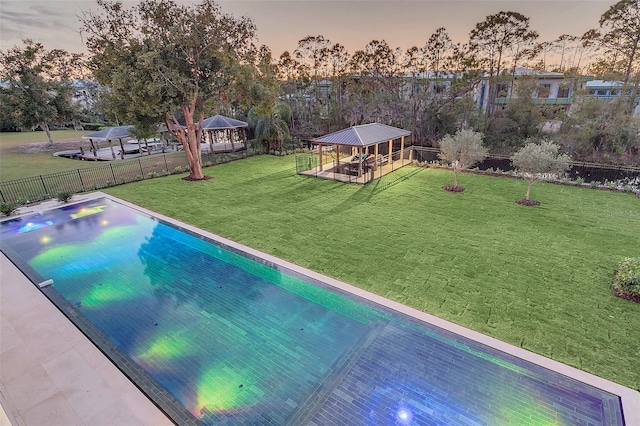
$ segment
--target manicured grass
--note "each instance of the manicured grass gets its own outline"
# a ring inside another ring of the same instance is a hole
[[[59,147],[38,152],[27,152],[18,148],[28,144],[47,143],[46,133],[39,131],[33,132],[6,132],[0,133],[0,181],[7,181],[40,175],[97,166],[95,162],[89,161],[81,161],[64,158],[54,157],[53,153],[61,150]],[[86,131],[59,130],[51,132],[55,143],[73,140],[79,140],[84,134],[91,133]],[[77,143],[88,149],[89,142]]]
[[[624,385],[640,390],[640,337],[640,305],[614,297],[609,289],[615,265],[626,256],[640,256],[640,201],[634,195],[539,183],[532,188],[532,197],[543,203],[537,207],[520,206],[513,201],[524,196],[527,183],[519,180],[463,174],[459,183],[467,188],[464,193],[447,193],[440,188],[454,180],[451,171],[407,167],[369,185],[361,186],[295,175],[294,157],[259,156],[204,170],[213,180],[186,183],[177,175],[110,188],[108,193],[389,298]]]

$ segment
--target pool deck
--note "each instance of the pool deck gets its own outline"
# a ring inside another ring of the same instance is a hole
[[[0,424],[28,425],[168,425],[173,423],[61,313],[4,255],[0,253],[0,402],[6,413],[0,410]],[[182,227],[305,275],[455,333],[619,396],[622,402],[626,426],[640,426],[640,394],[636,391],[457,325],[300,267],[190,226],[180,223]],[[61,204],[55,200],[23,209],[19,213],[33,212],[57,207]],[[110,196],[99,193],[77,196],[72,202]],[[154,213],[156,217],[176,223],[173,219]]]
[[[5,255],[0,253],[0,404],[0,425],[46,425],[51,426],[98,425],[173,425],[171,421],[81,332],[7,259]],[[48,202],[38,206],[38,210],[58,206],[59,202]],[[23,210],[35,211],[34,206]],[[78,202],[86,197],[78,196]]]

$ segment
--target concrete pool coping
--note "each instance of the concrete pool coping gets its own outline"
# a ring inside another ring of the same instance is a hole
[[[169,425],[174,424],[77,328],[68,319],[4,254],[0,253],[0,401],[0,425],[113,425],[117,424],[138,425]]]
[[[620,397],[626,425],[640,425],[640,393],[634,390],[542,356],[452,323],[350,285],[301,267],[291,263],[200,229],[101,192],[78,196],[71,204],[101,198],[106,198],[122,204],[172,224],[188,231],[205,237],[237,250],[242,251],[271,263],[312,279],[320,281],[338,289],[352,294],[433,325],[545,368]],[[18,211],[20,215],[30,213],[47,210],[62,206],[59,202],[52,201]],[[5,281],[5,270],[14,268],[12,275],[20,274],[28,282],[25,276],[2,255],[3,290]],[[3,389],[2,394],[6,397],[4,385],[4,377],[2,377]],[[5,317],[3,308],[3,328],[5,321]],[[12,268],[6,268],[4,264],[9,264]],[[116,370],[118,374],[124,378],[123,374]],[[30,287],[36,290],[36,285]],[[12,407],[10,399],[8,406]]]

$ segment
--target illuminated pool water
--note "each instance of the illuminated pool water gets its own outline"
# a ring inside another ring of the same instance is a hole
[[[53,279],[54,284],[44,290],[63,296],[73,317],[78,314],[101,332],[135,368],[120,367],[170,415],[176,402],[191,414],[190,422],[207,424],[432,425],[625,425],[619,397],[539,366],[355,296],[279,266],[170,225],[110,199],[104,198],[0,223],[2,251],[36,282]],[[164,391],[176,401],[161,395]]]

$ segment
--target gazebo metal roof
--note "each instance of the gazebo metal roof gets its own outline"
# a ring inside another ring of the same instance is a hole
[[[338,145],[360,147],[372,146],[382,142],[396,139],[412,134],[409,131],[378,123],[367,124],[355,126],[312,139],[311,142],[316,143],[332,145]]]
[[[227,117],[220,115],[216,115],[211,117],[207,118],[203,121],[202,128],[205,130],[229,129],[242,128],[250,126],[246,122]]]
[[[130,137],[129,130],[135,126],[129,125],[127,126],[118,126],[105,129],[92,133],[82,136],[83,139],[117,139]]]

